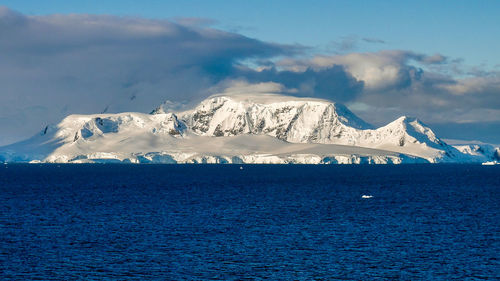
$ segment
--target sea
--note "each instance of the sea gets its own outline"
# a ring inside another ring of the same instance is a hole
[[[189,165],[49,164],[11,164],[0,166],[0,280],[496,280],[500,279],[500,166],[459,165]]]

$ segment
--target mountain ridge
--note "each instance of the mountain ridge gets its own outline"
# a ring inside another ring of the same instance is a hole
[[[485,151],[494,155],[481,154],[479,150],[458,149],[445,143],[427,126],[415,118],[403,116],[384,126],[375,128],[358,117],[343,105],[322,99],[292,97],[270,93],[261,93],[252,95],[213,95],[190,110],[179,112],[165,112],[160,105],[150,114],[130,112],[113,114],[70,115],[54,126],[47,126],[38,134],[27,140],[0,148],[0,162],[67,162],[74,163],[89,162],[168,163],[379,163],[405,163],[476,162],[493,161],[497,152],[490,149]]]

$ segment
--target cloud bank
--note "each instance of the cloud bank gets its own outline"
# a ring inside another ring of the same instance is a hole
[[[201,20],[189,19],[173,21],[111,16],[73,14],[69,15],[27,16],[0,6],[0,126],[3,130],[0,144],[31,134],[48,122],[56,122],[68,113],[84,113],[130,111],[148,111],[166,99],[194,99],[203,95],[204,90],[223,80],[234,68],[238,61],[245,59],[264,59],[282,55],[288,56],[301,51],[300,47],[269,43],[206,27]]]
[[[500,123],[500,77],[499,72],[469,69],[458,59],[451,59],[441,54],[428,55],[411,51],[387,50],[369,53],[355,52],[339,54],[309,56],[306,47],[265,42],[237,34],[210,28],[211,20],[194,18],[169,20],[155,20],[140,18],[80,14],[37,16],[28,16],[0,6],[0,138],[0,145],[28,137],[48,123],[56,122],[68,114],[131,111],[148,112],[166,100],[185,103],[195,102],[237,81],[257,85],[272,82],[278,89],[288,89],[287,94],[325,98],[346,104],[362,117],[379,126],[402,114],[411,114],[431,124],[469,124],[482,123],[493,124],[487,130]],[[363,41],[385,46],[383,39],[363,38]]]

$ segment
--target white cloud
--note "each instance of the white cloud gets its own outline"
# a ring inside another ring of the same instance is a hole
[[[457,83],[438,85],[452,94],[459,95],[471,95],[484,93],[490,91],[490,90],[495,91],[495,90],[500,92],[500,74],[499,76],[487,77],[469,77],[461,79],[455,82]]]
[[[272,82],[250,83],[246,81],[242,80],[228,80],[220,84],[215,87],[214,92],[219,92],[228,95],[256,94],[261,94],[265,93],[278,94],[287,92],[291,91],[287,89],[283,85],[278,83]]]
[[[411,59],[416,59],[423,61],[429,59],[425,56],[415,54],[411,52],[401,51],[383,51],[374,53],[352,53],[341,55],[326,56],[322,55],[316,56],[311,59],[304,60],[284,59],[277,64],[284,69],[298,72],[303,71],[308,68],[319,69],[331,67],[335,65],[341,65],[357,79],[364,82],[367,89],[372,90],[377,90],[400,85],[402,81],[405,82],[415,76],[417,69],[414,67],[408,67],[407,62]]]

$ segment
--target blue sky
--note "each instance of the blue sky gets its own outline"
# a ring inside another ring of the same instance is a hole
[[[335,51],[336,43],[353,37],[359,39],[366,38],[383,40],[385,44],[368,44],[363,41],[355,47],[355,51],[372,51],[382,49],[395,49],[412,50],[428,54],[441,53],[451,57],[463,59],[467,65],[497,68],[500,63],[498,49],[500,38],[497,34],[500,23],[500,1],[489,0],[481,1],[348,1],[287,1],[265,0],[241,1],[220,1],[188,0],[184,1],[152,0],[135,1],[129,0],[74,1],[56,0],[37,1],[17,0],[5,0],[1,4],[29,15],[39,15],[59,13],[74,13],[107,14],[125,16],[136,16],[159,19],[164,18],[193,17],[210,19],[215,21],[214,27],[238,33],[265,41],[284,43],[295,43],[317,48],[321,51]]]
[[[499,53],[500,1],[216,1],[114,1],[71,1],[53,0],[39,1],[7,0],[0,3],[0,145],[24,139],[48,124],[56,123],[69,114],[134,111],[149,112],[166,100],[181,106],[188,106],[237,82],[255,83],[278,82],[286,92],[298,95],[324,98],[345,104],[362,118],[379,127],[403,115],[415,116],[432,127],[440,137],[451,139],[476,140],[500,144],[500,60]]]

